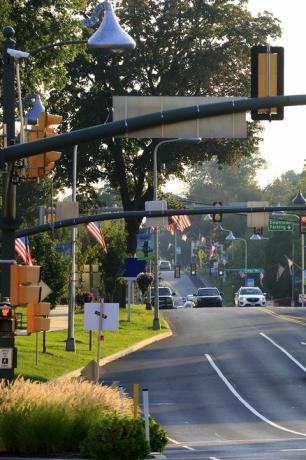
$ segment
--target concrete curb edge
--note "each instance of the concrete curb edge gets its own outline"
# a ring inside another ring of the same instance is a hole
[[[164,333],[153,336],[147,339],[145,339],[127,348],[111,355],[101,359],[98,366],[103,366],[113,361],[121,358],[125,356],[141,349],[153,343],[164,339],[169,337],[173,335],[172,331],[170,330]],[[81,376],[81,372],[83,368],[79,368],[79,369],[63,375],[53,380],[53,381],[57,381],[65,379],[76,378]]]

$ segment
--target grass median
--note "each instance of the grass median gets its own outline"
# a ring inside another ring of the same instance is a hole
[[[97,351],[97,332],[92,332],[92,351],[89,350],[89,345],[90,335],[88,331],[84,331],[84,316],[81,312],[75,314],[75,328],[76,352],[69,352],[65,351],[67,335],[67,330],[57,331],[51,331],[46,333],[46,352],[42,353],[42,333],[34,334],[16,337],[16,344],[18,352],[16,375],[20,375],[24,377],[42,381],[46,381],[54,379],[62,375],[83,367],[87,365],[89,361],[96,359]],[[152,330],[153,314],[154,310],[146,310],[144,305],[133,305],[131,309],[131,322],[127,321],[127,309],[120,309],[120,321],[119,330],[115,332],[111,331],[104,331],[103,335],[104,339],[101,345],[101,358],[104,358],[135,344],[143,340],[164,332],[168,330],[166,323],[162,317],[160,318],[161,322],[161,330]],[[36,360],[36,339],[38,342],[38,351]]]

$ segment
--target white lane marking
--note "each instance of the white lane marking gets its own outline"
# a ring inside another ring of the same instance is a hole
[[[214,362],[210,355],[204,354],[210,364],[224,383],[228,388],[245,407],[256,416],[263,421],[274,427],[283,431],[295,434],[306,437],[306,433],[299,432],[286,428],[271,421],[261,414],[254,408],[244,399],[242,398],[232,385],[226,378],[221,371]]]
[[[273,345],[280,350],[291,360],[302,370],[306,373],[306,368],[298,361],[287,351],[264,333],[260,333],[260,335],[270,342]]]
[[[169,437],[168,438],[169,440],[175,444],[179,445],[180,443],[177,441]]]
[[[306,451],[306,449],[282,449],[279,451],[284,452],[291,452],[302,451]]]
[[[189,450],[194,451],[195,449],[186,445],[183,445],[181,446]]]
[[[186,445],[182,445],[181,444],[181,443],[169,437],[168,436],[168,440],[177,445],[181,445],[181,447],[185,448],[186,449],[194,451],[195,449],[190,447]]]
[[[215,457],[209,457],[209,460],[221,460],[219,458]]]
[[[306,345],[306,343],[305,342],[301,342],[301,345]]]

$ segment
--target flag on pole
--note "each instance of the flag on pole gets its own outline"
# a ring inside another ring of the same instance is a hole
[[[216,245],[215,247],[212,243],[209,254],[209,259],[212,259],[216,250]]]
[[[284,268],[279,262],[276,276],[276,281],[277,283],[285,270],[285,266]]]
[[[292,260],[287,256],[285,256],[287,260],[288,264],[288,266],[291,276],[292,274],[292,268],[294,264],[293,260]]]
[[[15,250],[17,254],[21,257],[25,265],[33,265],[32,259],[29,246],[29,240],[27,236],[23,236],[25,237],[16,238],[15,241]]]
[[[87,229],[96,240],[102,249],[106,254],[107,251],[105,241],[102,233],[100,227],[99,222],[91,222],[87,224]]]
[[[191,222],[189,216],[187,215],[174,215],[176,216],[171,216],[169,219],[169,225],[175,225],[177,229],[178,230],[183,231],[187,228],[191,226]]]

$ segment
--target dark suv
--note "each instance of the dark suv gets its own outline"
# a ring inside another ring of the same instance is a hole
[[[162,309],[174,308],[174,303],[173,296],[176,294],[168,287],[159,287],[159,308]],[[151,302],[153,306],[154,304],[154,295],[155,297],[154,289],[152,289],[151,294]]]
[[[207,287],[205,288],[199,288],[196,294],[195,295],[195,307],[222,307],[223,305],[222,298],[221,294],[217,288],[213,287]]]

